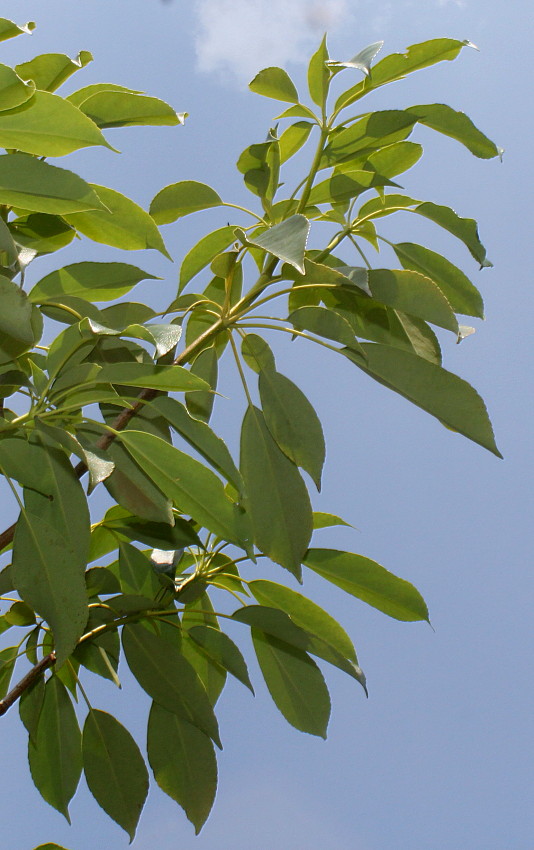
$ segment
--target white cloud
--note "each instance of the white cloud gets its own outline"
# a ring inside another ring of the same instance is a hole
[[[196,42],[197,59],[200,70],[208,72],[222,71],[240,80],[250,78],[265,65],[279,65],[284,66],[293,61],[302,61],[318,41],[323,31],[333,32],[342,22],[345,26],[351,19],[347,0],[198,0],[195,4],[198,27]]]

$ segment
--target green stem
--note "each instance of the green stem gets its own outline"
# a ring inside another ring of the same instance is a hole
[[[301,197],[296,212],[301,213],[305,208],[307,204],[319,166],[323,153],[325,142],[327,141],[329,133],[329,129],[325,127],[321,127],[320,136],[315,154],[310,171],[307,177]]]
[[[246,397],[250,408],[254,406],[249,392],[244,373],[240,360],[236,345],[232,333],[229,333],[229,337],[236,364],[243,386]]]

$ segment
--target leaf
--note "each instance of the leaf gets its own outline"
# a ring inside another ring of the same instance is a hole
[[[458,330],[458,323],[449,303],[441,291],[431,279],[418,272],[383,269],[374,269],[369,271],[368,278],[370,289],[374,298],[380,302],[449,330],[457,334]]]
[[[247,544],[241,533],[238,509],[226,496],[222,483],[216,475],[195,459],[185,454],[158,437],[138,431],[130,430],[121,433],[120,440],[136,461],[162,491],[178,505],[181,512],[188,514],[218,536],[243,548],[247,548]]]
[[[416,207],[412,211],[433,221],[451,233],[465,244],[471,254],[480,264],[481,268],[493,266],[491,262],[486,259],[486,251],[479,238],[476,220],[459,217],[454,210],[448,207],[439,205],[429,202],[423,202]]]
[[[304,257],[310,225],[304,215],[294,215],[280,223],[275,225],[256,238],[247,236],[247,243],[262,248],[296,268],[299,272],[304,273]]]
[[[328,167],[353,158],[365,151],[371,152],[404,139],[410,135],[417,118],[404,110],[384,110],[371,113],[363,117],[350,126],[333,133],[324,153],[321,167]]]
[[[43,91],[36,91],[31,98],[13,109],[0,112],[0,146],[39,156],[62,156],[88,146],[103,146],[112,149],[96,125],[69,102],[57,95]]]
[[[142,94],[142,92],[119,85],[110,83],[99,83],[86,86],[68,95],[66,99],[78,108],[90,97],[98,93],[111,91],[116,92],[122,92],[134,94]]]
[[[90,184],[107,209],[97,209],[66,215],[66,220],[80,232],[91,240],[125,250],[155,249],[169,259],[171,259],[156,225],[151,216],[132,200],[110,188],[94,184]]]
[[[262,370],[275,370],[275,362],[273,353],[268,344],[263,338],[256,334],[246,334],[243,338],[241,347],[241,351],[243,358],[249,367],[255,372],[259,374]]]
[[[41,54],[28,61],[15,66],[17,73],[24,79],[33,81],[37,89],[44,91],[53,92],[74,73],[88,64],[94,59],[89,51],[81,51],[76,58],[72,59],[65,54],[55,53]]]
[[[25,292],[17,284],[0,274],[0,298],[2,306],[0,313],[0,364],[9,362],[31,348],[40,338],[42,331],[42,319],[39,321],[35,311]]]
[[[177,365],[159,365],[131,362],[121,362],[103,366],[97,377],[99,383],[107,383],[168,391],[179,391],[208,390],[209,386],[205,381],[195,375],[189,370]]]
[[[329,549],[309,549],[303,562],[306,566],[346,592],[360,599],[391,617],[404,621],[428,620],[428,610],[423,599],[415,587],[405,580],[399,578],[374,561],[357,554]]]
[[[343,62],[332,60],[326,64],[335,69],[350,68],[362,71],[368,78],[371,73],[371,63],[383,46],[383,40],[369,45],[363,49],[350,60]]]
[[[0,650],[0,700],[4,698],[8,692],[15,665],[17,653],[17,647],[9,647]]]
[[[306,653],[258,630],[252,629],[252,636],[254,647],[260,668],[272,698],[278,708],[288,722],[300,731],[326,738],[326,731],[330,713],[330,699],[324,679],[318,667]]]
[[[83,763],[85,775],[89,789],[103,810],[126,831],[133,840],[140,815],[148,792],[149,780],[144,760],[134,739],[115,717],[103,711],[92,709],[88,712],[83,731]]]
[[[307,306],[299,308],[289,315],[288,319],[295,328],[299,330],[309,331],[319,336],[339,342],[355,350],[360,350],[360,345],[356,339],[354,332],[347,320],[337,313],[324,307],[318,306]]]
[[[239,649],[227,635],[219,630],[208,626],[196,625],[189,629],[187,633],[205,652],[214,661],[234,676],[254,693],[245,661]]]
[[[37,252],[37,254],[44,254],[51,253],[69,244],[75,236],[75,230],[60,217],[39,213],[33,213],[26,216],[17,217],[9,222],[9,229],[18,245],[23,246]]]
[[[0,156],[0,203],[37,212],[64,215],[89,210],[102,210],[104,206],[93,188],[73,172],[50,165],[27,154],[16,153]]]
[[[487,449],[498,457],[502,457],[495,443],[493,431],[484,402],[475,390],[465,381],[441,367],[407,351],[378,344],[363,343],[366,360],[347,350],[347,356],[363,370],[382,383],[439,419],[446,426],[460,433]]]
[[[29,764],[33,782],[45,800],[64,815],[70,824],[68,805],[77,788],[82,768],[81,745],[81,736],[73,706],[65,688],[56,675],[52,675],[45,684],[43,702],[34,738],[30,738],[28,745]]]
[[[106,488],[112,497],[121,505],[139,518],[157,523],[165,523],[172,526],[174,522],[171,501],[152,481],[142,468],[131,457],[123,446],[115,440],[107,450],[115,466],[114,470],[105,483]]]
[[[490,159],[500,154],[499,148],[477,128],[465,113],[457,111],[444,104],[427,104],[409,107],[406,111],[417,116],[417,121],[422,124],[445,135],[449,136],[463,144],[472,154],[480,158]]]
[[[9,110],[20,105],[32,97],[35,91],[35,85],[27,78],[21,79],[15,70],[1,63],[0,68],[0,110]],[[0,19],[0,27],[1,21],[6,19]]]
[[[184,808],[188,818],[195,827],[196,835],[200,831],[210,812],[214,801],[217,785],[217,767],[214,749],[209,737],[194,726],[176,715],[167,711],[157,703],[153,703],[148,720],[147,740],[148,758],[156,780],[161,789]]]
[[[207,383],[211,390],[203,392],[186,393],[185,399],[188,411],[194,417],[207,423],[210,419],[215,398],[215,390],[217,385],[218,373],[218,361],[217,352],[214,346],[210,346],[202,351],[196,356],[191,365],[191,373]],[[190,331],[191,321],[188,324],[188,332]]]
[[[96,91],[77,105],[81,112],[89,117],[99,128],[121,127],[139,125],[150,125],[155,126],[184,124],[184,115],[178,116],[173,108],[168,104],[160,99],[126,91],[108,90]]]
[[[236,239],[233,226],[226,226],[210,233],[201,239],[185,256],[181,266],[180,271],[178,294],[180,294],[190,280],[194,277],[211,262],[219,254],[231,245]]]
[[[150,206],[150,214],[158,225],[174,222],[179,218],[198,211],[222,205],[223,201],[215,190],[206,184],[190,180],[169,185],[160,191],[153,199]]]
[[[178,549],[192,545],[201,546],[200,542],[190,523],[183,519],[175,516],[173,526],[165,523],[149,522],[140,521],[137,516],[124,516],[109,523],[107,527],[112,529],[117,533],[128,539],[138,541],[154,548],[162,548],[167,550]],[[114,543],[111,549],[117,548],[117,540],[113,535]],[[93,560],[99,556],[94,555]],[[102,529],[107,528],[102,525]]]
[[[317,511],[313,511],[313,524],[314,530],[339,525],[350,527],[350,524],[337,515]]]
[[[18,25],[6,18],[0,18],[0,42],[17,36],[23,33],[30,34],[35,27],[35,23],[31,21],[24,25]]]
[[[314,125],[308,121],[298,121],[287,128],[282,134],[279,140],[280,152],[280,163],[282,164],[291,158],[306,142]]]
[[[152,402],[152,407],[162,414],[177,433],[219,472],[227,478],[240,493],[243,487],[241,476],[226,445],[221,438],[216,435],[207,424],[191,417],[184,406],[176,400],[167,396],[161,396]]]
[[[180,652],[177,644],[155,634],[140,624],[134,625],[125,625],[122,634],[123,647],[129,667],[141,686],[159,705],[191,723],[211,738],[221,748],[217,721],[205,690],[193,668]]]
[[[33,682],[33,684],[26,690],[22,694],[19,701],[19,712],[20,718],[32,742],[35,743],[38,724],[43,704],[45,693],[45,683],[42,677]]]
[[[161,279],[134,266],[122,263],[88,262],[81,262],[66,266],[45,276],[32,289],[29,294],[30,302],[41,303],[48,301],[59,301],[65,295],[83,298],[89,301],[107,301],[119,298],[128,292],[138,283],[143,280],[159,280]]]
[[[284,69],[277,67],[269,67],[259,72],[249,85],[250,90],[255,93],[278,100],[291,103],[298,104],[299,100],[297,91],[290,77]]]
[[[295,465],[281,452],[268,429],[262,412],[250,405],[243,420],[241,435],[241,459],[240,466],[245,484],[247,509],[250,515],[254,532],[254,541],[262,552],[300,578],[302,557],[309,543],[312,530],[311,506],[305,485]]]
[[[151,566],[150,558],[138,549],[127,543],[119,543],[119,573],[122,592],[126,594],[131,594],[155,598],[160,589],[160,585]]]
[[[326,65],[329,56],[325,34],[318,49],[313,55],[309,63],[307,75],[308,86],[311,98],[316,104],[322,107],[326,104],[330,74]]]
[[[314,409],[306,397],[296,385],[285,376],[273,370],[261,370],[259,378],[259,391],[266,424],[278,446],[293,463],[307,471],[320,491],[321,475],[325,457],[325,445],[322,427]]]
[[[434,281],[444,294],[455,312],[466,315],[484,318],[482,297],[479,292],[463,272],[447,259],[425,247],[412,243],[396,243],[392,246],[397,256],[404,268],[413,270],[425,275]]]
[[[423,153],[423,149],[421,145],[407,141],[400,141],[387,146],[373,153],[365,159],[364,168],[372,170],[385,177],[392,178],[410,169],[421,157]]]

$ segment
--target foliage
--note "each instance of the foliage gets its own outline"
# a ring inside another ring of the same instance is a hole
[[[269,561],[282,566],[300,583],[308,570],[388,615],[403,621],[428,620],[427,606],[415,587],[362,555],[310,546],[313,531],[347,522],[335,515],[313,511],[302,471],[319,490],[326,449],[321,424],[308,398],[279,369],[263,331],[275,330],[331,351],[498,456],[485,406],[473,387],[442,367],[440,345],[432,326],[449,331],[458,342],[468,332],[456,315],[483,316],[482,296],[460,268],[427,247],[409,242],[391,244],[379,231],[382,218],[402,211],[423,217],[458,237],[481,267],[489,265],[475,222],[438,203],[405,196],[396,180],[419,160],[424,149],[410,138],[420,123],[456,140],[479,158],[494,158],[500,151],[464,114],[439,103],[353,114],[351,107],[378,88],[441,61],[455,59],[467,42],[437,38],[371,64],[381,44],[371,45],[347,63],[330,60],[325,38],[308,65],[309,107],[284,69],[266,68],[250,84],[252,91],[288,104],[263,142],[249,145],[236,164],[256,205],[255,211],[224,201],[212,187],[190,180],[170,184],[156,194],[148,212],[116,190],[90,183],[63,167],[45,161],[91,145],[112,148],[102,131],[112,127],[183,124],[185,117],[160,100],[117,85],[90,85],[63,97],[55,90],[93,58],[45,54],[12,69],[0,65],[0,265],[0,386],[0,469],[20,510],[18,522],[0,536],[7,564],[0,574],[1,632],[19,628],[14,645],[0,650],[2,714],[17,700],[28,740],[31,776],[45,800],[65,815],[82,773],[98,804],[133,838],[149,785],[148,769],[137,743],[115,717],[92,705],[81,681],[84,668],[117,684],[120,656],[153,702],[148,719],[148,762],[157,784],[183,807],[198,833],[209,813],[218,783],[215,750],[221,744],[215,706],[229,673],[254,692],[243,654],[220,624],[227,620],[248,628],[263,677],[279,711],[297,729],[325,738],[330,710],[329,693],[316,659],[334,665],[366,687],[351,638],[329,613],[294,589],[271,581]],[[157,277],[128,263],[83,261],[69,264],[37,279],[38,258],[61,250],[79,236],[125,251],[147,248],[169,256],[159,227],[212,207],[226,207],[232,222],[204,236],[182,259],[176,297],[163,313],[126,297],[139,282]],[[210,424],[220,364],[228,358],[237,364],[246,400],[239,464]],[[292,192],[280,170],[311,138],[316,149]],[[363,249],[391,245],[401,268],[374,268]],[[91,523],[87,496],[105,487],[114,505]],[[330,85],[343,71],[350,84],[328,108]],[[1,18],[0,39],[32,31]],[[8,693],[14,668],[30,663],[28,674]],[[78,693],[89,709],[80,729]],[[65,326],[55,338],[49,319]],[[315,248],[307,246],[312,223]]]

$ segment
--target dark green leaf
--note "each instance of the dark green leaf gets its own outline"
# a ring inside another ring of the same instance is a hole
[[[167,711],[157,703],[153,703],[149,716],[147,745],[149,761],[158,785],[184,809],[189,820],[194,824],[197,835],[207,818],[212,807],[217,787],[217,767],[214,749],[210,739],[197,728],[175,714]]]
[[[35,284],[29,294],[29,299],[34,302],[41,303],[48,301],[61,301],[63,295],[73,296],[99,302],[117,299],[128,292],[140,281],[149,279],[156,280],[161,279],[134,266],[122,263],[82,262],[69,265],[56,271],[52,272]]]
[[[218,375],[218,361],[217,352],[215,346],[210,346],[199,353],[195,358],[190,368],[191,374],[206,382],[211,391],[186,393],[185,398],[188,412],[195,418],[207,423],[210,419],[215,398],[215,390],[217,385]],[[191,321],[188,325],[188,331],[190,331]]]
[[[154,548],[159,548],[168,550],[181,548],[193,545],[200,546],[200,542],[190,523],[179,517],[174,516],[174,526],[162,523],[140,521],[138,517],[127,516],[119,518],[110,523],[108,527],[112,529],[117,533],[128,539],[138,541]],[[106,553],[117,547],[117,539],[113,536],[114,544],[102,554]],[[101,556],[93,553],[93,560]],[[107,539],[106,546],[112,542]]]
[[[21,696],[19,702],[19,712],[20,718],[29,735],[32,742],[35,743],[38,724],[43,704],[45,693],[45,684],[44,679],[40,676]]]
[[[122,362],[104,366],[98,376],[98,383],[107,383],[170,391],[184,391],[205,390],[209,389],[209,385],[190,371],[180,366],[170,365],[158,365],[137,363],[133,362],[127,363]]]
[[[437,285],[431,279],[416,271],[404,271],[384,269],[374,269],[369,271],[368,276],[369,286],[374,298],[384,304],[449,330],[458,334],[458,323],[449,303]]]
[[[89,789],[103,810],[126,831],[133,841],[138,821],[148,792],[148,774],[144,760],[134,739],[115,717],[100,710],[90,709],[84,725],[83,736],[83,763],[85,775]]]
[[[16,284],[7,278],[0,275],[0,299],[2,306],[0,313],[0,364],[9,362],[31,348],[39,340],[42,330],[42,317],[40,322],[36,320],[34,309],[25,292]]]
[[[65,54],[55,53],[41,54],[28,61],[16,66],[17,73],[26,80],[32,80],[38,90],[53,92],[74,73],[91,62],[93,58],[89,51],[81,51],[76,58],[72,59]]]
[[[189,629],[188,634],[205,652],[208,656],[238,679],[254,693],[245,661],[239,649],[227,635],[219,630],[208,626],[198,625]]]
[[[223,202],[218,193],[206,184],[189,180],[169,185],[160,191],[153,199],[150,206],[150,213],[158,225],[174,222],[179,218],[194,212],[221,205]]]
[[[356,339],[354,332],[347,320],[336,312],[320,306],[305,306],[298,309],[289,315],[289,320],[297,330],[309,331],[317,335],[340,343],[355,350],[360,350],[360,345]]]
[[[17,652],[17,647],[9,647],[4,649],[0,650],[0,699],[4,698],[9,690],[9,688],[16,660]]]
[[[428,620],[428,610],[422,597],[415,587],[405,580],[399,578],[374,561],[357,554],[328,549],[310,549],[303,560],[305,565],[346,592],[362,600],[393,618],[404,621]]]
[[[0,155],[0,203],[15,206],[30,211],[62,215],[88,210],[102,210],[104,206],[93,188],[81,178],[72,172],[50,165],[27,154]]]
[[[448,231],[464,243],[473,257],[480,263],[480,267],[491,267],[492,263],[486,259],[486,251],[479,238],[476,220],[459,217],[454,210],[448,207],[426,202],[419,205],[412,211],[433,221]]]
[[[171,501],[152,481],[139,464],[134,461],[122,445],[116,441],[108,447],[108,452],[116,467],[105,483],[106,488],[116,501],[139,518],[158,523],[167,523],[173,525],[173,517]]]
[[[275,370],[275,361],[273,353],[268,344],[263,338],[256,334],[246,334],[242,341],[241,351],[243,358],[247,364],[254,372],[259,373],[263,370]]]
[[[136,594],[150,598],[155,597],[160,589],[160,585],[150,563],[150,559],[138,549],[127,543],[120,543],[119,548],[119,573],[122,592],[128,594]]]
[[[291,103],[298,104],[299,100],[297,91],[292,81],[287,73],[284,69],[277,67],[269,67],[259,72],[249,85],[249,88],[255,93],[278,100]]]
[[[32,214],[14,219],[9,222],[9,228],[18,244],[35,251],[39,254],[51,253],[69,244],[75,236],[75,230],[61,218],[43,213],[32,213]]]
[[[35,734],[28,742],[28,755],[32,780],[45,800],[64,815],[69,822],[68,804],[75,792],[80,778],[82,768],[81,747],[81,736],[73,706],[65,688],[56,675],[52,675],[46,683],[44,690],[44,697]]]

